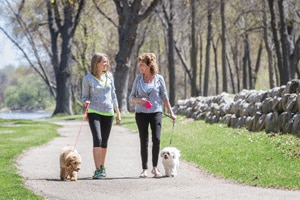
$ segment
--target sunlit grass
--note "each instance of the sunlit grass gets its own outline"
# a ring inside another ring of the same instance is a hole
[[[163,125],[161,141],[161,147],[170,146],[176,146],[181,152],[181,159],[195,164],[213,174],[222,177],[242,183],[264,187],[292,189],[300,190],[300,139],[292,135],[267,134],[263,132],[249,132],[244,129],[234,129],[228,128],[223,124],[208,125],[202,121],[194,121],[179,115],[173,129],[172,121],[166,117],[163,118]],[[58,126],[53,124],[44,122],[27,120],[0,120],[0,199],[44,199],[23,187],[23,178],[18,173],[15,163],[15,159],[30,147],[44,144],[58,135],[56,130]],[[135,123],[134,114],[122,114],[122,125],[131,129],[137,132],[137,128]],[[82,120],[84,115],[75,115],[73,116],[59,116],[48,120]]]
[[[172,121],[168,118],[163,118],[163,127],[161,141],[161,147],[170,146],[175,146],[181,151],[182,159],[194,163],[200,167],[215,175],[251,185],[266,187],[292,189],[300,189],[300,139],[293,135],[288,134],[284,135],[274,134],[267,134],[263,132],[249,132],[245,129],[232,129],[223,124],[207,124],[202,121],[194,121],[179,115],[173,129]],[[137,131],[133,113],[122,117],[124,126]]]
[[[19,175],[16,167],[15,166],[15,158],[21,154],[29,148],[33,146],[38,146],[44,144],[52,139],[58,135],[56,130],[58,126],[56,125],[43,122],[32,121],[28,120],[0,120],[0,187],[0,199],[44,199],[41,197],[36,195],[31,191],[23,187],[23,178]]]

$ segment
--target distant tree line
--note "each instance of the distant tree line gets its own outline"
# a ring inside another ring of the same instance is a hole
[[[79,111],[81,106],[80,98],[82,77],[89,72],[90,56],[96,51],[104,52],[109,55],[112,65],[120,108],[124,112],[131,110],[131,104],[127,101],[132,82],[137,72],[137,56],[142,52],[153,52],[157,55],[161,74],[165,75],[169,93],[170,101],[173,106],[178,99],[201,95],[202,96],[216,95],[222,92],[236,93],[244,89],[266,89],[285,84],[293,78],[299,78],[300,40],[299,24],[300,20],[300,1],[294,0],[254,0],[250,1],[238,0],[180,0],[176,1],[162,0],[133,0],[129,1],[119,0],[48,0],[16,1],[2,0],[0,6],[2,11],[0,15],[7,23],[0,26],[1,31],[23,54],[29,65],[42,79],[55,99],[56,104],[53,114],[72,114]]]
[[[0,70],[0,80],[1,84],[0,93],[0,102],[1,100],[0,108],[5,108],[5,111],[9,110],[10,111],[29,111],[33,112],[43,110],[51,111],[55,102],[53,97],[51,95],[47,86],[43,81],[40,76],[35,73],[32,68],[25,67],[19,66],[21,67],[16,68],[12,66],[7,66]]]

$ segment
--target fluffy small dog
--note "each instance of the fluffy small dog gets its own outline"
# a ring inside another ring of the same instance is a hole
[[[164,167],[165,171],[165,175],[168,177],[173,177],[177,176],[177,171],[179,166],[179,162],[180,152],[177,148],[173,147],[166,147],[161,151],[160,155],[162,158],[162,163]]]
[[[80,169],[82,160],[80,155],[77,151],[73,146],[66,146],[61,150],[60,157],[60,178],[61,180],[65,180],[68,179],[72,181],[76,181],[77,179],[77,173]]]

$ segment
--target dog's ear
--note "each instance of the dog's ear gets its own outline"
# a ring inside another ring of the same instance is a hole
[[[67,159],[67,167],[71,165],[71,163],[74,159],[74,156],[68,156]]]
[[[176,158],[176,154],[174,152],[170,152],[170,154],[174,160]]]
[[[66,166],[69,167],[71,162],[71,161],[70,157],[67,157],[67,159]]]

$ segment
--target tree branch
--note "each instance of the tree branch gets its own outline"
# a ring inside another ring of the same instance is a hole
[[[114,21],[103,12],[101,8],[97,5],[96,0],[93,0],[93,2],[97,9],[100,14],[101,14],[110,22],[117,28],[118,26]]]

